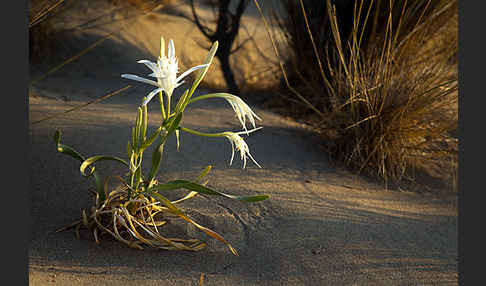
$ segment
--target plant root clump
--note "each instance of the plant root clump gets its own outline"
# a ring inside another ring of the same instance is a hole
[[[155,199],[140,194],[134,199],[128,200],[129,194],[127,186],[118,190],[111,191],[102,203],[99,199],[99,195],[95,192],[95,202],[88,215],[83,209],[82,218],[58,230],[58,232],[74,228],[76,237],[80,240],[80,228],[86,228],[92,233],[96,243],[100,245],[100,236],[108,234],[129,247],[141,250],[145,248],[141,245],[167,250],[178,250],[199,251],[205,247],[206,243],[200,240],[196,239],[167,238],[161,235],[159,229],[167,224],[167,219],[181,215],[166,207],[162,206]],[[191,192],[187,196],[171,203],[177,203],[194,196],[196,194]]]

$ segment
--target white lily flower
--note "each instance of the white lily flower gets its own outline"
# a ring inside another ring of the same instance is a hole
[[[174,89],[181,85],[184,81],[181,80],[194,71],[208,66],[208,64],[206,64],[195,66],[186,71],[177,77],[178,69],[178,60],[175,54],[174,40],[170,39],[168,47],[168,53],[166,57],[165,54],[164,40],[161,36],[161,52],[157,62],[155,63],[148,60],[139,60],[138,63],[142,63],[152,70],[152,73],[148,75],[157,79],[157,81],[151,80],[130,74],[122,74],[121,77],[149,84],[157,87],[155,90],[151,91],[142,104],[143,105],[147,104],[158,92],[164,91],[169,98],[172,94]]]
[[[234,156],[235,150],[240,152],[240,156],[244,163],[243,168],[247,167],[246,166],[247,157],[249,157],[258,167],[262,168],[256,161],[252,156],[249,151],[249,147],[240,135],[241,134],[248,134],[262,128],[263,127],[258,127],[260,128],[256,128],[249,131],[233,132],[224,132],[222,133],[230,142],[232,146],[232,155],[230,160],[230,164],[231,166]]]

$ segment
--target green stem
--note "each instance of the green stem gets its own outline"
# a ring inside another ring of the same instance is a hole
[[[220,92],[216,93],[211,93],[192,98],[187,104],[195,102],[199,100],[211,98],[223,98],[227,100],[227,97],[230,96],[237,96],[230,93]]]
[[[198,96],[189,100],[188,104],[201,100],[210,98],[214,98],[219,97],[219,98],[223,98],[225,97],[221,95],[223,95],[226,93],[216,93],[212,94],[208,94],[200,96]]]
[[[194,135],[202,136],[207,137],[223,137],[225,136],[225,132],[219,133],[206,133],[198,131],[183,127],[179,127],[178,129],[185,132],[190,133]]]
[[[160,110],[160,113],[162,113],[162,123],[166,118],[167,116],[165,114],[164,102],[164,98],[161,90],[159,93]]]
[[[165,121],[166,117],[166,116],[163,103],[163,95],[161,90],[159,93],[159,99],[161,111],[162,117],[162,121]]]
[[[171,94],[167,94],[167,114],[170,118],[171,112]]]

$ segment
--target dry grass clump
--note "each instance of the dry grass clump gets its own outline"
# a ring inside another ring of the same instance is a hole
[[[308,104],[299,109],[294,115],[306,119],[321,131],[327,140],[330,153],[358,171],[372,171],[388,182],[399,182],[405,178],[413,180],[415,171],[425,170],[432,174],[434,170],[440,170],[439,177],[449,180],[453,174],[443,166],[455,166],[457,161],[457,139],[450,134],[457,128],[457,63],[456,56],[458,48],[457,27],[457,1],[366,1],[360,0],[339,2],[337,7],[328,1],[301,1],[284,1],[285,17],[280,17],[280,24],[286,35],[288,44],[293,52],[288,61],[291,75],[289,81],[318,113],[312,111]]]

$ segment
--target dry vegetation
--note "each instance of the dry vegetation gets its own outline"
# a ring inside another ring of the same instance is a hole
[[[287,62],[287,71],[290,75],[289,82],[305,100],[300,109],[292,105],[292,116],[310,123],[320,130],[326,140],[329,152],[357,171],[378,174],[387,183],[413,181],[418,173],[430,175],[449,182],[454,181],[457,163],[457,139],[451,135],[457,128],[457,39],[457,1],[341,1],[338,6],[327,5],[326,1],[290,1],[284,1],[284,12],[278,19],[292,53]]]

